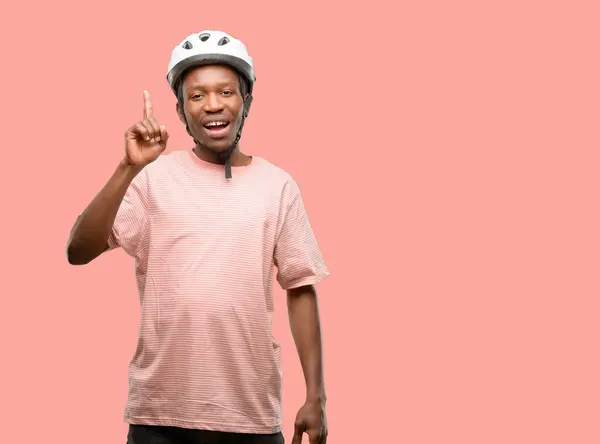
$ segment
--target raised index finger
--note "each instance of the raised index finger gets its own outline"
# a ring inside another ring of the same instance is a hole
[[[151,104],[149,92],[146,90],[144,90],[144,114],[143,118],[145,119],[149,119],[154,116],[153,115],[153,111],[152,104]]]

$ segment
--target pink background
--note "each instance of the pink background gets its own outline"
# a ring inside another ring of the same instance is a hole
[[[126,431],[122,416],[127,393],[127,365],[135,349],[139,312],[132,261],[119,250],[79,269],[66,264],[65,247],[71,224],[112,173],[123,152],[123,131],[142,116],[142,89],[151,91],[156,115],[171,131],[170,150],[188,148],[191,142],[175,115],[175,101],[165,80],[170,50],[189,33],[219,27],[245,40],[255,59],[258,78],[253,107],[242,141],[245,152],[265,157],[291,172],[302,187],[310,217],[332,275],[320,288],[328,395],[329,443],[591,444],[600,442],[599,212],[598,208],[599,34],[597,1],[385,2],[377,0],[351,5],[347,2],[136,2],[16,2],[2,13],[2,127],[3,276],[0,336],[2,342],[1,443],[124,444]],[[287,321],[283,294],[279,289],[275,333],[284,348],[286,439],[291,442],[293,419],[303,400],[303,379]]]

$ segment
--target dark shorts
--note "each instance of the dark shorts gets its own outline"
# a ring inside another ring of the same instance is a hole
[[[284,444],[284,438],[282,433],[270,434],[248,434],[186,429],[173,427],[136,425],[129,425],[129,430],[127,438],[127,444]]]

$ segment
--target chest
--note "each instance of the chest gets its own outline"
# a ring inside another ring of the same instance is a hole
[[[199,181],[171,178],[165,180],[149,194],[149,228],[154,242],[164,239],[174,248],[184,248],[188,244],[200,244],[205,245],[217,242],[222,246],[232,248],[242,245],[271,248],[275,240],[279,218],[281,201],[276,192],[241,180],[237,182],[220,185],[208,184]]]

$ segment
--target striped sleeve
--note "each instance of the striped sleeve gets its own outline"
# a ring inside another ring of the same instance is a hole
[[[295,182],[291,181],[284,192],[284,206],[286,210],[274,251],[274,261],[277,268],[277,280],[282,289],[287,290],[306,285],[314,285],[330,275],[308,218],[300,190]]]
[[[134,179],[129,186],[118,210],[108,242],[109,248],[112,249],[120,247],[129,255],[134,257],[138,250],[146,228],[147,216],[147,189],[148,191],[146,169],[143,169]]]

